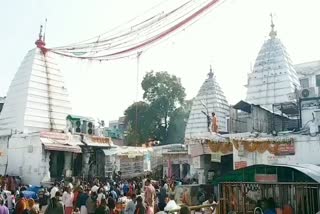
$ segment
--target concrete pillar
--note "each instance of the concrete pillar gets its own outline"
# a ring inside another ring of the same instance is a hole
[[[42,176],[43,174],[42,182],[50,181],[51,176],[50,172],[49,168],[50,170],[50,151],[44,150],[43,149],[43,154],[44,158],[43,163],[42,163],[44,167],[43,166]]]
[[[71,177],[72,175],[72,153],[70,152],[64,152],[64,173],[66,177]]]
[[[82,154],[82,169],[83,169],[82,173],[84,176],[88,176],[89,170],[89,165],[90,153],[89,155],[88,151],[84,150]]]
[[[183,165],[181,162],[179,167],[180,169],[180,177],[179,175],[180,179],[181,179],[185,178],[183,176]]]
[[[170,179],[172,175],[172,162],[169,158],[167,162],[168,171],[167,175]]]
[[[52,163],[50,167],[51,167],[51,171],[54,173],[52,174],[56,174],[57,172],[57,157],[58,159],[57,154],[56,152],[52,152],[51,157],[51,163]],[[53,175],[56,176],[58,175]]]

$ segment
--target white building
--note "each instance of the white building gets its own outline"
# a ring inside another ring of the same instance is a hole
[[[310,93],[305,95],[306,94],[301,94],[302,98],[304,96],[311,97],[318,96],[320,95],[319,90],[320,92],[320,60],[316,61],[314,61],[302,63],[300,64],[294,65],[295,70],[296,70],[299,77],[301,88],[301,93],[303,89],[308,89]]]
[[[21,177],[25,183],[38,184],[42,181],[50,179],[50,168],[54,166],[49,166],[49,162],[60,161],[63,156],[62,171],[65,173],[70,173],[73,154],[81,153],[81,149],[78,144],[81,144],[80,139],[75,139],[69,134],[64,134],[66,127],[66,116],[71,113],[71,107],[66,87],[63,80],[62,74],[54,60],[54,56],[46,49],[40,32],[39,40],[36,41],[37,47],[28,52],[21,64],[11,83],[0,117],[0,174],[7,174]]]
[[[279,146],[277,153],[272,152],[268,149],[260,150],[258,147],[256,151],[249,150],[244,148],[240,146],[237,148],[234,146],[233,152],[234,168],[235,169],[258,164],[286,164],[290,165],[307,164],[311,164],[320,165],[320,159],[319,154],[320,148],[319,139],[319,135],[313,137],[309,135],[294,134],[290,134],[276,137],[260,134],[264,136],[256,138],[247,136],[247,137],[241,139],[246,139],[247,142],[254,141],[260,142],[260,145],[263,145],[263,141],[269,142],[270,145],[273,142],[281,141],[281,139],[292,139],[292,143],[287,142],[281,145],[281,149]],[[235,139],[239,138],[234,135]]]
[[[248,74],[247,93],[246,101],[253,104],[259,105],[272,111],[272,105],[291,101],[295,98],[290,96],[301,88],[298,77],[294,67],[285,47],[277,36],[273,23],[272,21],[271,27],[270,38],[266,41],[264,43],[256,59],[252,72]]]
[[[210,135],[208,128],[207,118],[205,114],[208,114],[211,118],[211,113],[214,111],[218,119],[219,127],[219,131],[226,132],[227,130],[227,117],[229,113],[229,106],[225,96],[214,75],[211,68],[208,77],[202,85],[197,95],[193,100],[192,107],[188,120],[185,133],[185,137],[188,138]]]

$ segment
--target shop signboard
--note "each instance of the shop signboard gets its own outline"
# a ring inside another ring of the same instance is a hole
[[[277,174],[255,174],[255,181],[261,183],[276,183],[278,180]]]
[[[223,156],[219,153],[214,153],[212,154],[211,155],[211,162],[213,162],[220,163],[221,161],[221,156]]]
[[[280,144],[278,147],[277,152],[275,152],[275,155],[278,156],[291,155],[295,155],[295,150],[294,143],[288,143],[290,144],[283,143],[285,144]]]
[[[247,167],[247,161],[239,161],[235,162],[235,169],[239,169]]]

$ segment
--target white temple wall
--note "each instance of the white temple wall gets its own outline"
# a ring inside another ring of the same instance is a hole
[[[320,154],[319,156],[320,148],[320,141],[319,136],[313,137],[305,135],[294,135],[285,137],[293,137],[295,140],[295,155],[289,155],[277,156],[272,154],[267,151],[263,153],[255,152],[250,153],[245,150],[243,155],[239,156],[239,153],[237,149],[233,148],[233,152],[234,170],[235,168],[235,164],[242,161],[246,162],[247,166],[258,164],[311,164],[320,165]]]
[[[8,147],[9,136],[1,136],[0,139],[0,173],[1,175],[5,175],[6,173],[7,157],[8,159],[7,153],[8,155],[7,145]]]
[[[9,143],[8,156],[8,162],[7,175],[21,176],[23,183],[35,185],[39,185],[42,180],[48,175],[49,167],[49,157],[43,149],[40,139],[39,133],[34,135],[13,135],[10,139]]]

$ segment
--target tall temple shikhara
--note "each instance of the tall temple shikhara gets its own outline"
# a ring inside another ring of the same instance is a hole
[[[192,109],[190,113],[186,128],[185,135],[186,138],[191,138],[196,137],[207,136],[209,133],[207,123],[207,118],[204,113],[211,115],[212,112],[215,112],[219,122],[219,131],[223,132],[227,131],[227,117],[229,113],[229,106],[225,96],[221,88],[217,82],[213,72],[211,68],[209,73],[208,77],[202,85],[197,95],[193,100]]]
[[[247,92],[246,102],[257,104],[272,111],[272,105],[292,101],[289,96],[297,91],[296,90],[300,88],[299,80],[290,58],[285,47],[277,36],[277,33],[274,28],[275,26],[271,17],[271,30],[269,34],[270,38],[266,41],[264,43],[256,59],[252,72],[248,75]]]
[[[39,38],[36,42],[37,47],[29,51],[22,62],[12,82],[8,91],[6,101],[0,116],[0,123],[1,131],[12,131],[22,133],[27,133],[44,130],[64,130],[66,127],[66,119],[67,115],[71,114],[71,104],[69,100],[68,93],[63,78],[63,76],[51,53],[46,50],[44,39],[40,30]]]

